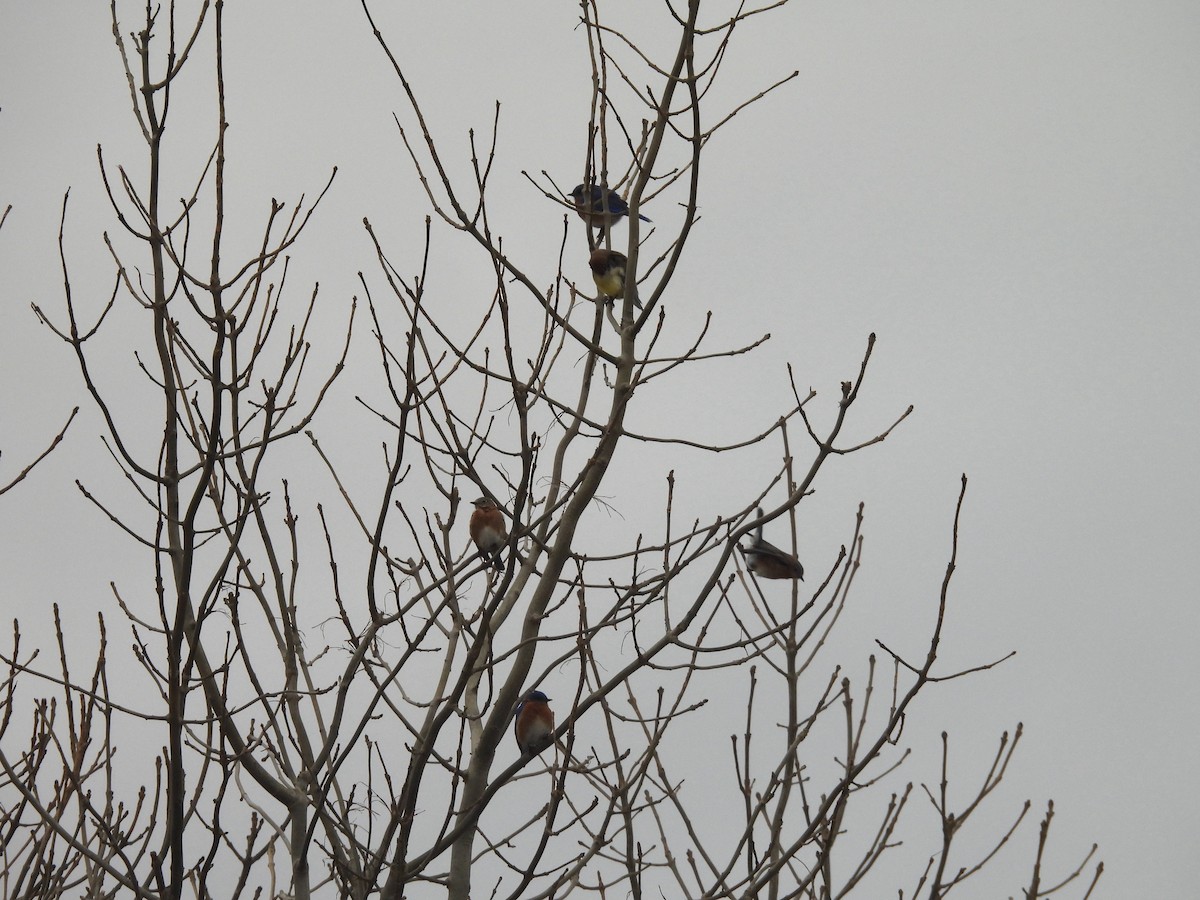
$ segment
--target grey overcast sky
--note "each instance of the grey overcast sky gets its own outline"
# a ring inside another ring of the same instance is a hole
[[[867,503],[866,561],[845,625],[865,655],[875,637],[917,648],[944,567],[960,472],[970,477],[946,648],[948,669],[1018,653],[997,670],[929,696],[913,729],[948,730],[965,763],[1021,720],[1026,728],[1003,802],[1055,800],[1054,860],[1061,872],[1097,841],[1107,870],[1096,897],[1192,897],[1200,877],[1197,746],[1200,739],[1197,443],[1200,237],[1200,5],[1193,2],[798,2],[737,29],[715,106],[731,104],[796,69],[799,77],[720,131],[704,161],[700,224],[665,303],[673,348],[687,345],[711,309],[720,346],[740,346],[769,331],[772,339],[747,362],[710,367],[704,382],[658,388],[640,415],[702,441],[764,428],[789,400],[785,364],[825,402],[855,373],[869,332],[879,344],[850,433],[870,438],[912,403],[916,413],[883,444],[831,466],[801,509],[801,538],[819,570],[846,539],[858,500]],[[79,295],[100,303],[112,287],[101,231],[115,228],[98,176],[95,149],[140,171],[136,128],[103,3],[8,3],[0,11],[0,206],[14,206],[1,235],[0,482],[38,451],[76,403],[86,410],[58,452],[0,504],[0,607],[44,635],[51,598],[74,612],[86,632],[98,609],[116,615],[108,581],[136,579],[113,561],[139,558],[78,495],[74,478],[118,486],[71,357],[31,315],[30,302],[61,311],[62,284],[55,242],[63,193],[72,189],[66,232]],[[427,206],[390,116],[405,113],[399,89],[354,2],[230,3],[227,15],[234,233],[252,235],[270,198],[313,197],[336,164],[335,189],[298,249],[291,279],[321,283],[333,329],[373,259],[360,221],[368,216],[410,272],[417,268]],[[468,172],[467,128],[487,135],[496,99],[502,103],[491,225],[547,284],[554,274],[563,215],[519,175],[547,170],[566,188],[579,179],[590,87],[575,3],[392,3],[382,19],[460,176]],[[743,502],[718,459],[660,451],[620,460],[621,514],[636,521],[639,491],[660,507],[666,471],[678,469],[681,516],[710,518]],[[439,294],[471,316],[488,301],[487,267],[457,265],[450,237],[435,246]],[[351,398],[379,382],[365,339],[318,431],[330,438],[364,423]],[[638,30],[652,49],[668,46],[650,0],[606,4],[610,23]],[[209,147],[212,120],[197,115],[194,151],[176,174],[184,185]],[[682,217],[669,192],[644,211],[668,232]],[[138,377],[127,350],[110,343],[111,378]],[[207,107],[207,84],[179,94],[176,116]],[[908,777],[934,781],[938,751],[932,738],[918,748],[926,763]],[[963,781],[983,777],[982,757]]]

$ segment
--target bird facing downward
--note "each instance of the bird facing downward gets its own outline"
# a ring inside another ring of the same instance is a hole
[[[482,558],[489,560],[496,569],[501,569],[500,550],[508,543],[508,536],[503,516],[498,506],[489,498],[481,497],[473,502],[474,508],[469,520],[469,533]]]
[[[745,557],[747,568],[758,577],[770,579],[782,579],[803,580],[804,569],[796,557],[765,541],[762,536],[764,527],[760,524],[755,533],[755,537],[749,548],[738,547]],[[756,511],[760,519],[763,515],[761,508]]]
[[[603,189],[599,186],[593,185],[589,189],[582,184],[578,184],[569,195],[573,198],[575,208],[578,214],[586,223],[601,230],[628,215],[629,207],[625,200],[616,192]],[[638,218],[643,221],[651,222],[646,216],[639,214]]]
[[[624,253],[603,248],[596,248],[589,257],[589,264],[594,282],[601,293],[611,298],[623,298],[625,290],[625,274],[628,261]],[[635,306],[641,309],[641,301],[634,299]]]
[[[539,754],[553,743],[553,734],[555,727],[555,716],[548,704],[549,698],[540,690],[531,690],[517,705],[514,715],[514,734],[522,754],[531,756]]]

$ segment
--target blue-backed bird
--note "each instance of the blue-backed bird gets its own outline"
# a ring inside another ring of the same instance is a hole
[[[625,290],[625,274],[628,261],[625,254],[605,248],[596,248],[589,257],[589,264],[594,282],[601,293],[610,298],[623,298]],[[642,307],[641,301],[635,298],[634,303],[638,308]]]
[[[599,229],[604,229],[629,214],[628,204],[618,193],[593,185],[589,188],[582,184],[578,184],[569,195],[573,198],[576,211],[586,223]],[[643,221],[652,222],[646,216],[639,214],[638,218]]]
[[[803,580],[804,569],[796,557],[771,544],[763,539],[763,527],[761,522],[756,530],[754,540],[748,548],[739,547],[745,558],[747,568],[758,577],[770,579],[796,579]],[[759,508],[756,515],[761,519],[764,512]]]
[[[500,550],[507,544],[508,536],[503,516],[498,506],[487,497],[481,497],[473,502],[474,508],[469,520],[469,533],[479,552],[480,557],[491,562],[495,569],[501,569]]]
[[[552,744],[555,725],[555,716],[548,704],[549,698],[539,690],[531,690],[517,705],[514,715],[514,734],[522,754],[531,756],[539,754]]]

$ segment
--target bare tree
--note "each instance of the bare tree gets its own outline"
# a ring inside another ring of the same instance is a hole
[[[900,746],[906,715],[936,682],[981,673],[999,660],[951,673],[937,666],[967,484],[963,477],[944,580],[931,603],[928,646],[915,658],[881,645],[863,685],[823,659],[860,567],[865,513],[860,505],[837,558],[802,582],[794,516],[826,465],[884,442],[911,407],[867,441],[846,442],[842,432],[868,379],[874,335],[833,399],[791,385],[794,401],[768,429],[709,446],[679,434],[631,430],[628,415],[652,380],[684,378],[702,360],[732,366],[757,346],[715,347],[706,327],[682,355],[656,350],[670,323],[662,309],[697,217],[705,145],[747,105],[764,100],[791,75],[726,109],[706,108],[739,25],[784,3],[702,15],[699,0],[669,10],[677,29],[674,54],[656,61],[634,35],[606,25],[599,0],[583,0],[579,16],[592,60],[593,98],[575,190],[544,172],[526,176],[565,222],[549,285],[507,253],[488,216],[497,131],[472,153],[470,183],[456,182],[406,71],[364,2],[363,13],[407,100],[398,131],[433,210],[418,276],[363,222],[378,269],[360,280],[385,401],[361,401],[361,418],[389,436],[378,490],[365,495],[327,448],[314,418],[348,358],[360,301],[347,304],[331,368],[311,371],[319,290],[292,304],[287,265],[334,177],[311,200],[270,204],[254,246],[232,247],[226,217],[224,3],[204,1],[186,26],[173,9],[147,8],[132,34],[112,2],[113,30],[146,154],[142,170],[97,156],[119,231],[104,236],[115,270],[107,299],[77,298],[61,232],[65,301],[60,310],[34,305],[40,320],[70,348],[106,427],[105,449],[144,512],[122,512],[110,489],[79,483],[84,499],[146,553],[144,583],[112,588],[133,640],[133,660],[156,690],[153,709],[124,699],[130,660],[110,658],[105,624],[86,677],[67,653],[57,609],[58,663],[49,666],[23,647],[18,626],[7,654],[0,734],[17,736],[0,751],[5,896],[351,896],[549,897],[553,895],[831,898],[879,891],[868,876],[895,846],[914,787],[891,789],[910,754]],[[659,532],[627,534],[618,546],[591,538],[597,509],[626,500],[608,478],[615,455],[662,443],[729,459],[764,444],[779,449],[779,468],[748,487],[741,506],[679,522],[669,478]],[[890,888],[903,897],[945,897],[1010,846],[1029,804],[981,857],[960,857],[955,839],[1003,777],[1022,732],[1005,734],[977,792],[957,812],[951,804],[948,736],[939,784],[923,787],[942,833],[925,866]],[[216,97],[211,152],[184,192],[168,181],[173,91],[183,71],[207,70]],[[426,285],[433,233],[449,233],[491,264],[491,301],[472,324],[455,319]],[[89,346],[118,302],[136,307],[146,328],[129,341],[155,404],[131,401],[95,363]],[[693,724],[712,696],[744,696],[744,729],[728,743],[732,769],[694,785]],[[280,448],[304,446],[345,501],[337,512],[306,500]],[[1088,897],[1103,868],[1083,878],[1094,851],[1054,886],[1040,874],[1053,806],[1047,808],[1022,895],[1041,898],[1077,879]],[[513,745],[514,709],[546,714],[533,689],[550,693],[555,730]],[[154,773],[123,770],[118,747],[131,734],[162,747]],[[660,195],[680,203],[683,222],[668,236],[638,217]],[[596,288],[570,280],[581,259],[602,260]],[[831,413],[826,429],[809,417],[818,406]]]

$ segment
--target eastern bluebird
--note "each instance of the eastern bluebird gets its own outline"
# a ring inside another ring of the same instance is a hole
[[[597,248],[590,254],[589,263],[595,283],[601,293],[611,298],[624,298],[625,274],[628,259],[623,253],[603,248]],[[643,307],[640,300],[635,299],[634,304],[639,308]]]
[[[508,536],[503,516],[496,504],[485,496],[473,501],[474,509],[469,520],[469,533],[483,559],[489,560],[496,569],[501,569],[500,550],[508,543]]]
[[[755,533],[755,538],[749,548],[738,547],[745,557],[747,568],[758,577],[770,579],[796,579],[803,580],[803,567],[796,557],[765,541],[762,536],[763,528],[761,523]],[[760,518],[764,515],[760,507],[756,512]]]
[[[590,190],[582,184],[578,184],[571,193],[576,211],[585,222],[599,229],[603,229],[628,215],[629,208],[625,200],[616,192],[607,190],[595,185],[591,186]],[[648,222],[652,221],[639,213],[639,219]]]
[[[539,754],[553,743],[553,734],[555,727],[555,716],[548,704],[549,698],[540,690],[531,690],[517,705],[514,715],[514,734],[522,754],[530,756]]]

